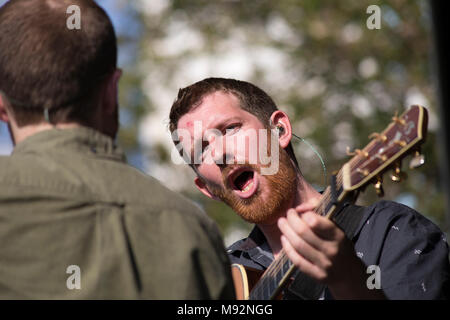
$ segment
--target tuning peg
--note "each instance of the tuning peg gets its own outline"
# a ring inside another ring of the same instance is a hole
[[[369,175],[369,171],[367,169],[363,169],[357,168],[356,171],[357,172],[363,177],[365,177]]]
[[[377,180],[374,185],[376,192],[379,197],[383,197],[384,195],[384,191],[382,185],[382,180],[381,176],[377,176]]]
[[[392,120],[396,123],[403,126],[404,124],[405,126],[406,122],[405,120],[400,118],[399,116],[398,118],[398,113],[396,110],[394,117],[392,117]]]
[[[425,157],[424,155],[420,153],[420,150],[416,150],[414,155],[412,159],[410,161],[409,166],[412,170],[413,169],[417,168],[421,166],[425,163]]]
[[[385,142],[387,140],[387,136],[386,135],[375,132],[369,135],[369,139],[374,139],[378,140],[382,142]]]
[[[394,182],[400,182],[405,179],[407,178],[407,174],[401,171],[401,164],[397,162],[395,165],[394,172],[391,176],[391,180]]]
[[[377,154],[376,153],[375,158],[379,159],[384,162],[385,161],[389,158],[385,155],[383,154]]]
[[[348,145],[346,148],[346,154],[349,156],[353,156],[357,154],[355,152],[351,152],[350,149],[350,148]]]
[[[369,153],[366,151],[358,149],[356,149],[352,152],[350,151],[350,147],[347,146],[346,150],[346,154],[349,156],[353,156],[355,155],[362,156],[366,158],[370,157],[369,156]]]
[[[407,142],[403,140],[396,140],[392,142],[398,145],[403,148],[404,147],[407,145]]]

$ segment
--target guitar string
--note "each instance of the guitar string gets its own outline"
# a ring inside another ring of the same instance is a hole
[[[283,266],[287,257],[288,256],[284,255],[284,251],[283,251],[278,259],[274,261],[274,265],[268,268],[268,269],[264,275],[260,280],[252,291],[252,295],[256,295],[258,297],[267,298],[267,299],[271,297],[265,297],[265,293],[264,289],[270,285],[270,284],[274,284],[274,286],[278,286],[278,283],[274,283],[274,275],[275,277],[275,282],[276,280],[276,274],[278,274],[278,270],[281,264]]]
[[[267,272],[261,280],[257,283],[258,288],[255,287],[255,291],[259,294],[262,289],[262,295],[264,298],[264,288],[274,282],[273,277],[278,273],[277,269],[278,271],[280,264],[284,264],[285,262],[283,261],[285,256],[280,256],[275,262],[274,260],[274,265],[272,268],[268,268]],[[266,283],[269,282],[269,284]],[[276,277],[275,280],[276,282]],[[271,297],[266,297],[269,298]]]
[[[268,287],[269,287],[270,284],[273,284],[275,288],[278,286],[278,282],[274,276],[275,275],[265,275],[264,278],[259,281],[252,292],[252,296],[261,297],[263,298],[261,299],[268,299],[271,297],[269,296],[265,296],[265,292],[267,292],[263,290]],[[284,254],[278,258],[276,262],[277,264],[281,264],[284,265],[287,261],[287,263],[291,263],[287,256]],[[267,293],[271,294],[271,291]]]

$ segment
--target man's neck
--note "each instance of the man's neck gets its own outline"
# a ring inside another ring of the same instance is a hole
[[[33,125],[29,125],[21,127],[13,126],[11,132],[13,136],[15,145],[23,141],[29,137],[34,135],[40,132],[56,128],[61,129],[65,129],[76,128],[81,127],[81,125],[73,122],[74,123],[67,123],[57,124],[53,125],[49,123],[42,123]]]
[[[258,224],[259,229],[262,231],[270,247],[275,258],[278,256],[281,251],[282,247],[281,240],[281,233],[277,225],[278,218],[286,216],[289,209],[294,208],[301,204],[312,202],[316,202],[322,195],[318,192],[298,173],[298,179],[297,192],[294,198],[290,204],[286,205],[286,207],[280,210],[278,214],[276,219],[267,224]]]

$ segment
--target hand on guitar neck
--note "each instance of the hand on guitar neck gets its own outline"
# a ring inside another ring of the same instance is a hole
[[[355,253],[352,242],[347,238],[342,230],[332,221],[313,212],[315,206],[311,204],[304,204],[288,211],[286,218],[279,218],[278,225],[282,233],[281,239],[284,251],[294,265],[301,271],[316,280],[327,285],[334,298],[339,299],[383,299],[384,297],[381,290],[369,290],[366,285],[367,275],[365,266]]]

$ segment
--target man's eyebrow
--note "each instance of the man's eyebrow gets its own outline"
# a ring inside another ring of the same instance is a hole
[[[214,129],[223,130],[225,126],[226,126],[231,123],[237,121],[242,121],[242,118],[237,116],[232,116],[234,117],[219,120],[215,123],[213,123],[212,128]]]

